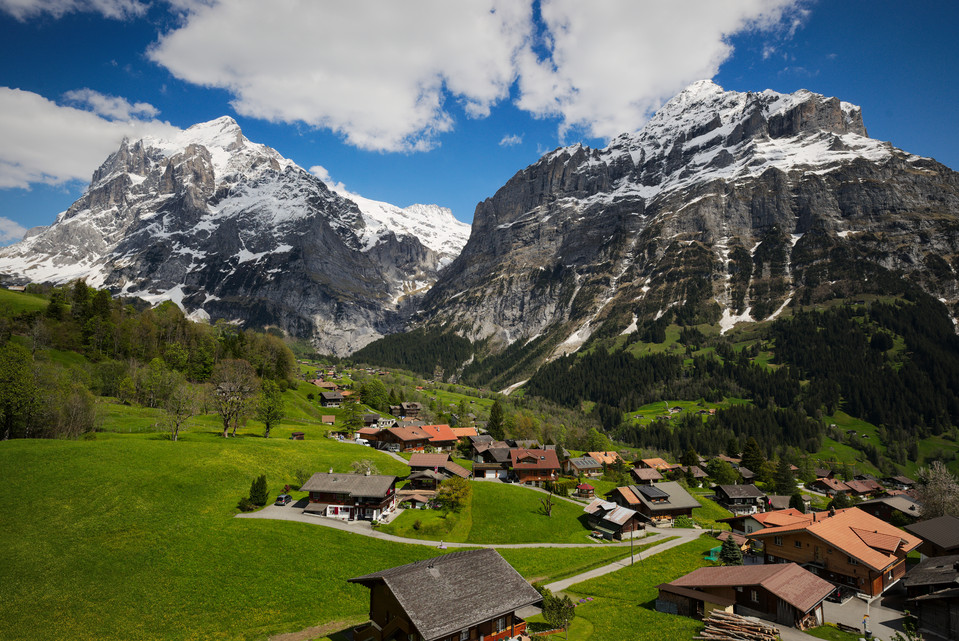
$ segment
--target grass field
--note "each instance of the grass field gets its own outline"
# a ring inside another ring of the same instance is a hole
[[[673,580],[707,563],[703,559],[703,553],[715,545],[715,539],[702,538],[661,553],[617,572],[576,584],[568,590],[576,601],[584,599],[576,608],[576,617],[570,626],[569,639],[576,641],[596,640],[611,641],[657,641],[665,639],[691,639],[702,627],[702,623],[690,618],[659,613],[655,611],[656,585]]]
[[[562,543],[586,543],[592,541],[586,526],[582,506],[554,498],[553,514],[548,517],[543,513],[541,501],[546,494],[516,485],[480,481],[472,483],[473,495],[471,504],[459,512],[447,515],[431,510],[408,510],[381,529],[385,532],[411,538],[485,544],[545,542]],[[418,529],[413,526],[418,520],[421,524]]]
[[[712,494],[712,491],[704,488],[698,488],[690,492],[699,502],[702,508],[693,510],[693,521],[701,527],[705,529],[722,530],[727,530],[731,527],[726,523],[720,523],[717,519],[727,518],[734,515],[730,512],[711,499],[705,498],[704,494]]]
[[[0,315],[11,316],[26,312],[44,311],[48,304],[48,300],[42,296],[20,292],[10,291],[6,289],[0,288]]]
[[[264,639],[273,634],[329,624],[336,631],[367,619],[369,591],[345,582],[350,577],[422,559],[440,553],[435,547],[391,543],[304,523],[234,518],[236,501],[248,492],[254,476],[266,473],[271,495],[281,491],[297,469],[346,471],[358,456],[373,458],[384,473],[403,473],[406,467],[387,456],[359,446],[320,439],[301,441],[248,436],[224,440],[211,431],[195,430],[174,444],[162,433],[98,433],[96,440],[14,440],[0,443],[0,538],[6,545],[0,561],[0,635],[4,640],[91,639]],[[517,549],[503,552],[526,577],[550,580],[622,558],[623,549],[599,547],[573,550]]]

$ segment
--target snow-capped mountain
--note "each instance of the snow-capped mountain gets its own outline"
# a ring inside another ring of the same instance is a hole
[[[640,131],[618,137],[602,150],[576,145],[555,150],[517,174],[493,196],[477,206],[470,241],[425,298],[418,324],[440,328],[455,327],[460,334],[500,350],[510,345],[516,362],[529,363],[576,351],[591,338],[627,334],[667,314],[686,324],[713,323],[728,331],[736,322],[772,319],[788,306],[877,291],[892,293],[908,280],[948,303],[957,317],[959,248],[959,174],[930,159],[915,156],[868,137],[859,107],[806,91],[790,94],[729,92],[709,81],[700,81],[671,99]]]
[[[168,141],[150,137],[123,142],[95,173],[84,195],[48,227],[31,229],[21,242],[0,250],[0,272],[28,281],[64,282],[83,277],[89,284],[153,301],[174,300],[195,317],[225,318],[261,325],[275,324],[295,334],[315,338],[319,348],[344,354],[400,326],[411,303],[411,296],[429,289],[441,267],[453,258],[465,242],[470,227],[455,220],[447,209],[418,205],[406,209],[332,192],[322,181],[272,149],[246,139],[234,119],[224,117],[185,129]]]

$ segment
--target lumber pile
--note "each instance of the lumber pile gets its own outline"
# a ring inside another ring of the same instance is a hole
[[[706,627],[698,636],[692,638],[696,640],[709,641],[776,641],[779,636],[779,629],[757,619],[716,610],[712,612],[709,618],[704,620]]]

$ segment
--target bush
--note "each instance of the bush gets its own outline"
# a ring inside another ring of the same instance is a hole
[[[413,523],[413,529],[417,531],[421,530],[422,526],[422,521],[418,519]]]
[[[261,475],[252,482],[250,492],[249,499],[254,505],[261,506],[265,505],[268,500],[268,493],[266,475]]]
[[[238,509],[243,512],[248,512],[252,511],[256,509],[256,505],[251,501],[249,497],[242,497],[237,506]]]
[[[694,523],[692,519],[686,515],[682,515],[675,518],[673,526],[677,528],[690,528],[694,527]]]

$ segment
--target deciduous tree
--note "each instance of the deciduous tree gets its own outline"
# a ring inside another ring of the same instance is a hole
[[[264,438],[268,438],[270,434],[271,429],[284,418],[284,404],[281,390],[275,381],[267,379],[263,381],[257,403],[256,419],[264,423],[265,430]]]
[[[180,383],[172,392],[166,402],[165,407],[167,423],[171,432],[171,440],[177,441],[180,429],[189,419],[197,413],[199,402],[197,393],[194,387],[187,383]]]
[[[258,384],[255,372],[248,361],[236,359],[226,359],[217,364],[214,368],[211,378],[212,387],[211,394],[211,400],[216,412],[221,418],[223,426],[223,436],[227,438],[231,426],[233,435],[244,416],[249,412],[251,401],[257,392]]]
[[[959,517],[959,482],[942,462],[936,460],[927,468],[918,469],[918,500],[922,506],[922,516],[924,520],[948,514]]]

